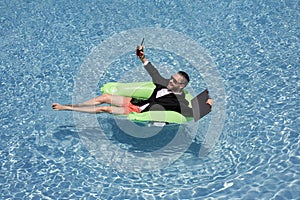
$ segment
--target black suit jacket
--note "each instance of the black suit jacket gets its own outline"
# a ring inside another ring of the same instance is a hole
[[[155,67],[149,62],[148,64],[144,66],[147,71],[152,78],[152,80],[156,87],[155,88],[151,96],[146,100],[133,99],[132,98],[131,103],[138,106],[142,106],[148,103],[150,104],[141,112],[152,111],[161,111],[165,110],[178,112],[188,117],[192,117],[192,109],[188,106],[189,102],[185,99],[185,95],[183,91],[182,94],[177,94],[171,93],[158,98],[156,98],[157,92],[162,89],[165,88],[168,84],[170,79],[166,79],[162,77]]]

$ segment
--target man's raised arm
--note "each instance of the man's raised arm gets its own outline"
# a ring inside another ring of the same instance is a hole
[[[146,58],[143,51],[137,51],[137,55],[143,63],[144,67],[149,74],[152,78],[152,81],[156,84],[162,85],[165,86],[167,85],[169,80],[162,77],[158,71]]]

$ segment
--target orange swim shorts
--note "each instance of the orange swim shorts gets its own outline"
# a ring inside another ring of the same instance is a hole
[[[130,101],[132,100],[129,98],[124,98],[124,105],[123,103],[124,110],[124,114],[127,115],[133,112],[139,113],[141,112],[139,108],[139,106],[133,105]]]

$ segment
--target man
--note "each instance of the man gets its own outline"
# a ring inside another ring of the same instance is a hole
[[[175,74],[169,79],[163,78],[157,70],[146,58],[143,51],[138,51],[137,55],[143,63],[144,67],[152,78],[152,80],[156,87],[155,88],[151,96],[146,100],[142,100],[136,99],[130,97],[118,96],[109,94],[105,94],[91,99],[82,103],[73,105],[63,105],[56,103],[51,104],[54,110],[64,110],[84,112],[93,113],[99,113],[104,112],[116,114],[123,114],[127,115],[134,111],[138,113],[153,110],[164,110],[175,111],[180,113],[188,117],[192,117],[192,109],[187,105],[189,104],[185,97],[183,90],[189,82],[189,77],[184,71],[180,71]],[[213,102],[212,99],[208,99],[207,103],[212,106]],[[96,106],[104,103],[110,104],[110,106]]]

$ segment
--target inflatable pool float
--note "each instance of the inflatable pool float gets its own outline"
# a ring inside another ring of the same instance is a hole
[[[130,97],[138,99],[146,99],[150,97],[155,87],[154,82],[143,82],[127,83],[112,82],[104,84],[101,88],[101,92],[109,94]],[[133,112],[128,115],[127,118],[132,121],[138,121],[159,122],[164,122],[181,124],[192,120],[192,117],[186,117],[179,113],[174,111],[146,111],[148,112],[137,113]],[[186,90],[184,90],[186,96],[185,97],[191,107],[191,101],[192,97],[190,93]]]

